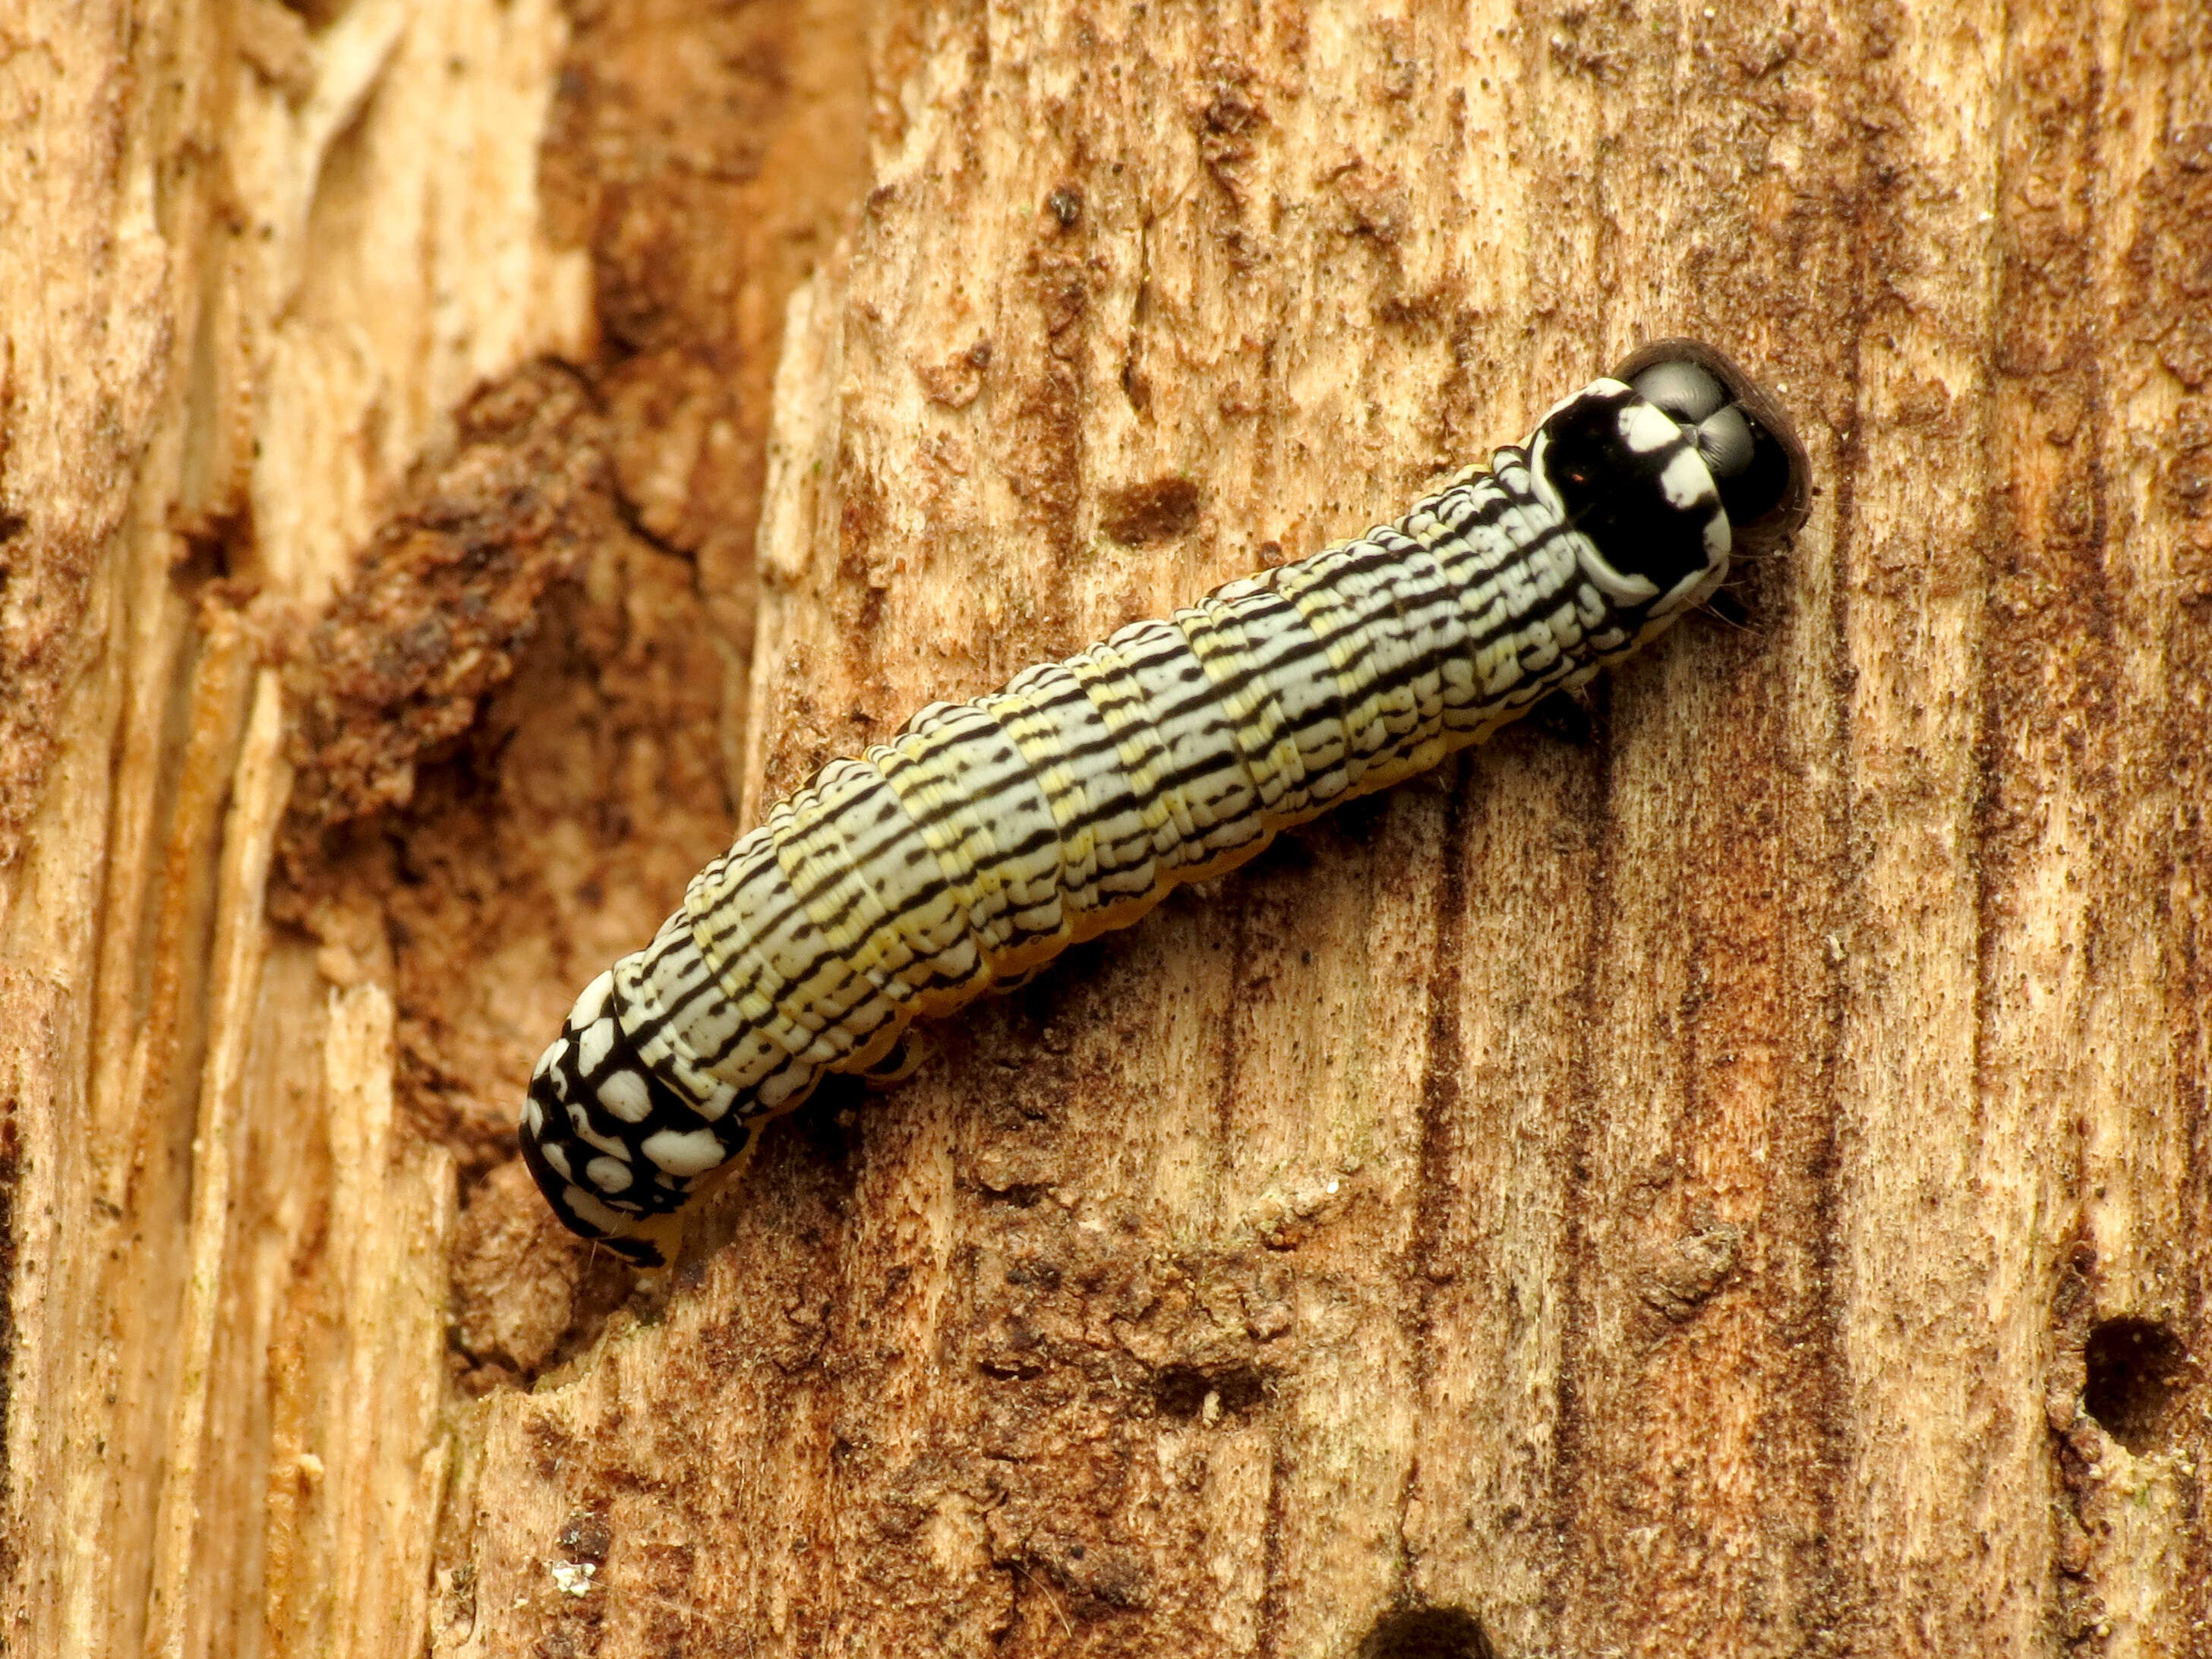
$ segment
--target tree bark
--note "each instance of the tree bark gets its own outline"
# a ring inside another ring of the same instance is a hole
[[[2211,1655],[2212,1004],[2203,757],[2212,650],[2212,28],[2200,9],[1849,8],[1815,19],[1598,8],[880,4],[207,0],[151,14],[16,0],[4,75],[0,657],[0,1066],[9,1218],[4,1647],[24,1655],[878,1653]],[[1772,383],[1814,458],[1812,521],[1646,658],[1429,778],[1338,814],[933,1036],[929,1063],[887,1097],[829,1088],[702,1210],[675,1272],[642,1282],[555,1228],[513,1156],[519,1089],[570,995],[676,904],[690,872],[819,762],[1226,580],[1384,520],[1647,338],[1708,338]]]

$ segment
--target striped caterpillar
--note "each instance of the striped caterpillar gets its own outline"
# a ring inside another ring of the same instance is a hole
[[[661,1266],[674,1242],[674,1212],[773,1116],[799,1104],[828,1071],[894,1080],[907,1067],[906,1027],[1019,981],[1075,942],[1135,922],[1177,884],[1212,877],[1255,856],[1277,832],[1420,771],[1643,647],[1721,583],[1734,546],[1788,534],[1807,510],[1806,456],[1774,403],[1720,354],[1689,341],[1650,346],[1551,410],[1528,441],[1458,474],[1390,526],[1222,587],[1165,621],[1145,621],[968,702],[929,704],[887,743],[827,765],[700,874],[652,942],[591,982],[534,1069],[520,1139],[529,1167],[561,1221],[643,1266]]]

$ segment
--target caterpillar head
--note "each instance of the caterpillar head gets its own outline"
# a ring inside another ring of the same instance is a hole
[[[1595,572],[1620,601],[1647,603],[1652,614],[1662,614],[1711,591],[1725,574],[1731,550],[1778,540],[1802,524],[1808,504],[1808,463],[1803,448],[1773,399],[1726,356],[1697,342],[1668,339],[1644,348],[1604,379],[1565,400],[1547,416],[1530,445],[1531,462],[1558,494],[1568,520],[1590,540],[1608,570]]]

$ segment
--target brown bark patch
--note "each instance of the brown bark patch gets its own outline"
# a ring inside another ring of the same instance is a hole
[[[1203,498],[1197,484],[1187,477],[1170,476],[1109,491],[1102,506],[1102,526],[1111,539],[1124,545],[1136,546],[1183,535],[1198,525]]]
[[[541,599],[552,582],[575,577],[591,544],[617,533],[603,420],[582,382],[567,370],[544,364],[480,393],[460,412],[459,451],[447,464],[428,471],[363,555],[356,579],[308,635],[286,670],[290,703],[296,710],[292,836],[295,838],[412,799],[418,763],[438,756],[475,724],[483,698],[513,678],[517,655],[538,630]]]

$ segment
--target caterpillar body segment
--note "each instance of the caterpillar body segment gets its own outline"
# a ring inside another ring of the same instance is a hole
[[[1694,343],[1665,342],[1555,405],[1529,440],[1455,476],[1394,523],[1296,562],[1230,583],[1163,621],[1144,621],[969,702],[929,704],[887,743],[829,764],[702,872],[653,941],[591,983],[536,1067],[524,1109],[521,1148],[556,1213],[571,1228],[650,1267],[667,1259],[672,1213],[773,1115],[799,1104],[827,1072],[896,1076],[907,1027],[1025,977],[1075,942],[1134,922],[1178,884],[1216,875],[1255,855],[1279,831],[1425,769],[1646,644],[1715,589],[1743,540],[1787,534],[1806,510],[1805,457],[1778,410],[1731,363]]]

